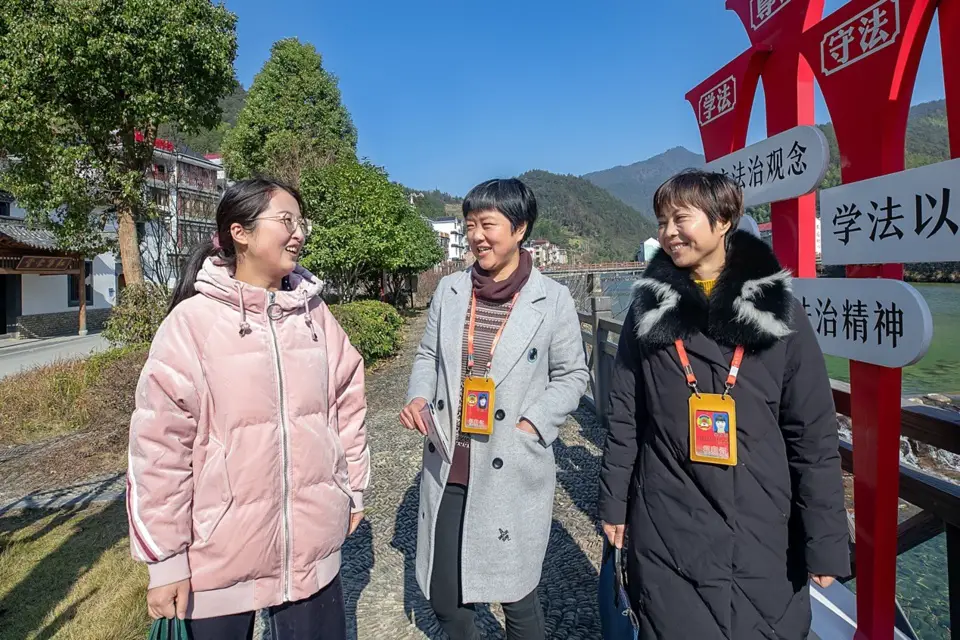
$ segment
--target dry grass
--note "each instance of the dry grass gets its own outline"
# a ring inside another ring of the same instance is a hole
[[[53,638],[71,640],[143,640],[150,626],[145,604],[146,570],[130,558],[125,510],[121,500],[112,503],[83,509],[52,512],[28,512],[18,515],[0,517],[0,640],[47,640]]]
[[[59,362],[4,378],[0,383],[0,445],[23,444],[94,427],[101,428],[116,423],[127,424],[132,411],[135,385],[146,356],[144,349],[117,349],[95,355],[85,360]]]

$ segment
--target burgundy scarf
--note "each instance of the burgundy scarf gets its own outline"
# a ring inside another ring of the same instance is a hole
[[[473,267],[471,273],[473,288],[478,298],[495,303],[502,303],[511,299],[526,283],[531,273],[533,265],[531,254],[521,248],[519,266],[508,278],[496,283],[491,276],[476,263]]]

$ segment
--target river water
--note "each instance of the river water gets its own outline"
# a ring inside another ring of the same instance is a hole
[[[934,334],[929,350],[923,359],[915,365],[903,369],[903,394],[908,396],[935,393],[960,397],[960,284],[913,284],[926,301],[933,317]],[[897,584],[898,598],[907,616],[921,640],[939,640],[950,638],[950,630],[945,536],[941,535],[897,558]],[[604,286],[605,294],[611,297],[615,318],[620,321],[625,316],[629,303],[631,283],[611,281]],[[849,381],[848,360],[827,356],[827,367],[831,378]],[[855,582],[848,586],[855,589]]]

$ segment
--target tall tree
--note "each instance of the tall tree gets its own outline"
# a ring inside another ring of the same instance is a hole
[[[355,157],[357,138],[357,131],[347,110],[343,105],[336,78],[322,68],[322,58],[313,46],[292,38],[279,41],[273,45],[270,57],[254,80],[235,126],[227,132],[223,146],[224,162],[232,178],[239,179],[262,173],[269,174],[296,185],[305,171],[330,164],[341,158]]]
[[[236,54],[235,15],[208,0],[0,0],[0,158],[7,159],[0,175],[0,188],[11,191],[34,219],[53,226],[65,248],[88,252],[100,244],[105,224],[116,223],[121,258],[127,283],[140,282],[143,276],[136,224],[149,214],[144,198],[146,171],[151,165],[157,129],[161,123],[174,123],[186,132],[216,126],[221,116],[218,101],[236,86],[232,65]]]
[[[307,243],[303,262],[304,266],[331,281],[345,299],[356,298],[363,283],[380,280],[381,273],[428,268],[443,258],[434,235],[431,239],[436,251],[432,253],[426,240],[427,228],[407,200],[403,187],[389,181],[387,174],[379,167],[349,158],[305,173],[301,185],[308,217],[314,222],[314,230]]]

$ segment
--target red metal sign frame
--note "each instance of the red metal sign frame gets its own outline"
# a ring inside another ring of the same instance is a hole
[[[735,68],[745,77],[735,115],[705,123],[698,119],[705,152],[708,162],[744,147],[752,97],[746,93],[756,73],[762,74],[765,92],[768,136],[795,126],[814,123],[814,81],[819,82],[839,143],[842,178],[847,183],[901,171],[904,167],[906,128],[913,88],[922,51],[937,5],[937,0],[852,0],[822,20],[824,0],[774,0],[761,6],[756,0],[727,0],[726,7],[739,15],[753,47],[686,95],[697,114],[701,96]],[[851,411],[853,422],[856,509],[858,640],[893,639],[896,568],[901,370],[851,361]],[[815,277],[815,194],[772,205],[774,250],[785,266],[801,277]],[[939,15],[952,157],[960,157],[960,0],[940,0]],[[847,277],[903,279],[903,266],[899,264],[847,266]]]

